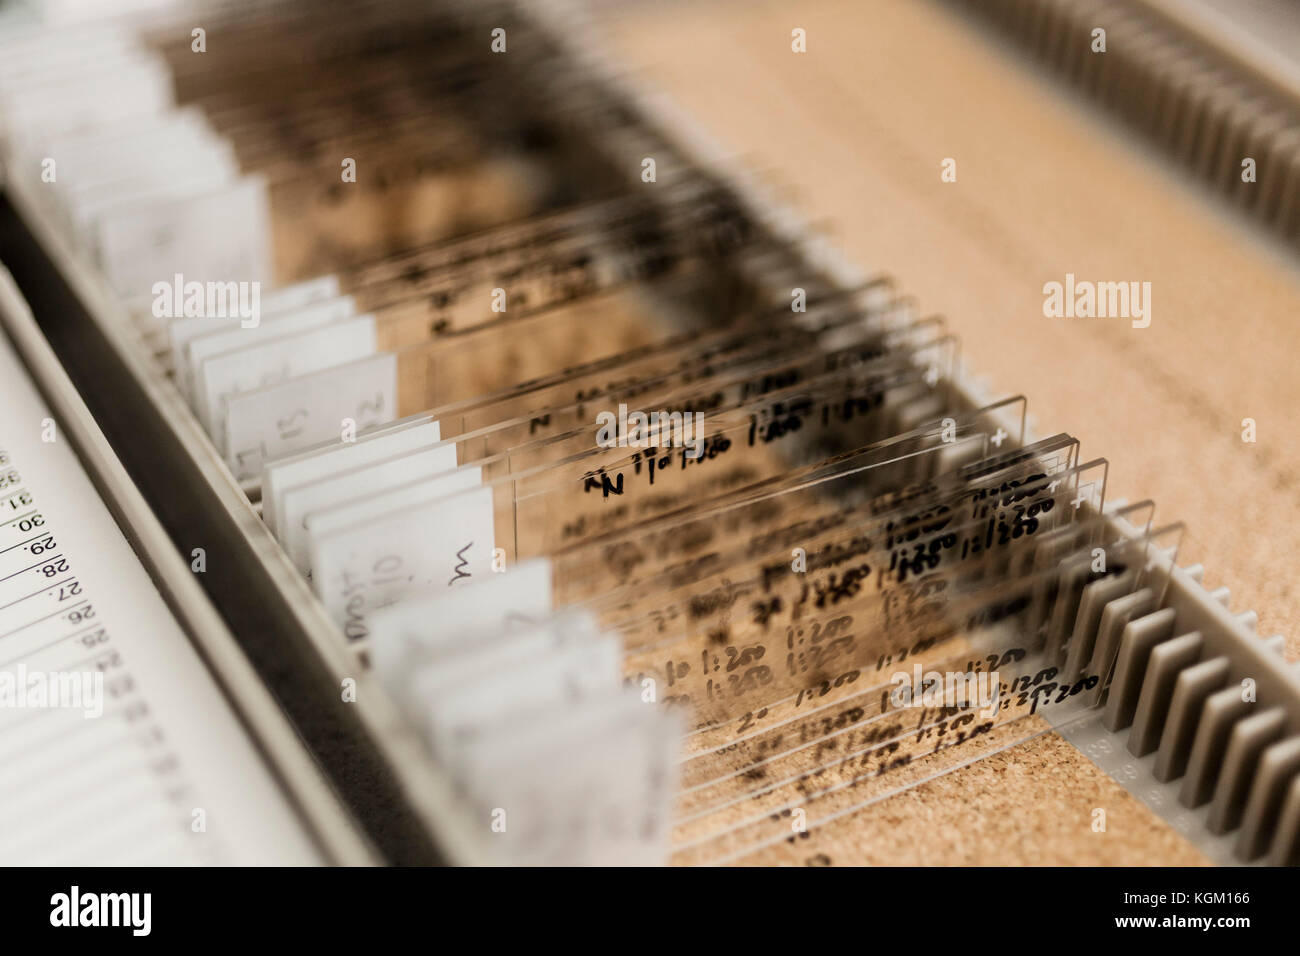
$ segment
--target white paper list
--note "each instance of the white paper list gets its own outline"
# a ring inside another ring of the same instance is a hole
[[[0,768],[0,864],[132,865],[137,864],[310,864],[322,862],[273,777],[112,518],[4,335],[0,332]]]

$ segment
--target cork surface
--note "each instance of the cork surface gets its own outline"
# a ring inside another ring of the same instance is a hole
[[[1180,563],[1204,562],[1208,587],[1231,587],[1233,610],[1256,609],[1262,634],[1284,633],[1292,660],[1297,654],[1295,554],[1300,543],[1300,444],[1290,440],[1289,410],[1300,406],[1300,380],[1293,374],[1300,281],[1291,253],[1223,210],[1168,162],[994,38],[930,0],[814,1],[797,4],[719,2],[622,7],[600,21],[609,56],[670,100],[812,222],[823,224],[846,257],[873,272],[890,272],[927,312],[943,313],[962,341],[968,367],[989,378],[995,395],[1025,393],[1040,435],[1066,430],[1081,438],[1084,456],[1111,459],[1108,498],[1155,499],[1157,522],[1188,522]],[[741,863],[1186,864],[1204,862],[1202,855],[1059,737],[1049,733],[875,804],[811,835]],[[1043,285],[1071,274],[1082,280],[1151,282],[1150,327],[1135,329],[1127,318],[1046,318]],[[807,30],[806,54],[791,53],[791,29]],[[941,162],[956,160],[956,182],[941,182]],[[1254,419],[1258,442],[1242,442],[1243,419]],[[1107,832],[1092,829],[1096,808],[1107,810]]]
[[[1048,732],[1006,752],[929,781],[833,823],[738,861],[747,865],[861,866],[866,865],[1029,865],[1056,866],[1079,865],[1209,865],[1201,853],[1058,735]],[[1105,829],[1093,829],[1094,821],[1104,821]]]

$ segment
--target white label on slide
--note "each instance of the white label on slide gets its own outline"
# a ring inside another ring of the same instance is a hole
[[[399,511],[378,519],[318,537],[313,534],[312,551],[313,586],[349,641],[368,636],[368,613],[421,590],[463,586],[490,574],[494,536],[491,488],[479,488],[438,499],[416,509]]]
[[[263,281],[270,278],[269,217],[266,183],[260,177],[244,177],[230,186],[207,194],[140,207],[133,207],[119,215],[106,216],[99,224],[98,245],[101,265],[117,291],[126,298],[142,297],[157,282],[178,273],[202,281]]]
[[[407,656],[420,650],[451,646],[463,639],[498,634],[511,625],[538,622],[549,616],[553,609],[551,562],[544,557],[523,561],[501,573],[493,573],[471,586],[434,591],[411,597],[374,612],[369,621],[370,659],[378,677],[387,686],[395,688]]]
[[[368,315],[329,324],[297,334],[271,337],[261,343],[209,358],[199,367],[195,387],[200,419],[219,446],[224,432],[224,401],[235,394],[276,384],[289,379],[344,364],[356,358],[372,354],[376,345],[374,316]]]
[[[278,535],[285,522],[283,511],[283,497],[291,488],[310,483],[345,469],[358,467],[440,441],[440,425],[426,416],[419,416],[382,427],[368,434],[356,436],[355,442],[337,438],[324,445],[291,456],[265,463],[261,483],[264,521],[272,532]]]
[[[226,402],[227,425],[223,455],[237,480],[256,478],[265,462],[328,440],[337,440],[349,421],[359,431],[390,422],[396,417],[396,355],[387,352],[261,389],[237,394]]]
[[[254,326],[240,314],[233,314],[223,317],[184,317],[170,322],[169,330],[174,372],[178,386],[186,397],[193,401],[194,363],[208,356],[231,350],[260,336],[269,336],[325,324],[355,315],[355,300],[348,296],[307,303],[286,309],[269,308],[264,297],[260,303],[260,313]],[[245,333],[245,337],[223,340],[218,337],[239,332]],[[180,304],[184,304],[185,294],[182,286]],[[263,328],[271,331],[259,332]]]
[[[342,504],[346,504],[409,481],[412,475],[440,475],[456,468],[456,447],[454,442],[435,444],[376,462],[368,463],[286,491],[282,505],[284,518],[280,536],[282,545],[302,574],[309,575],[311,570],[306,518],[309,513]]]

